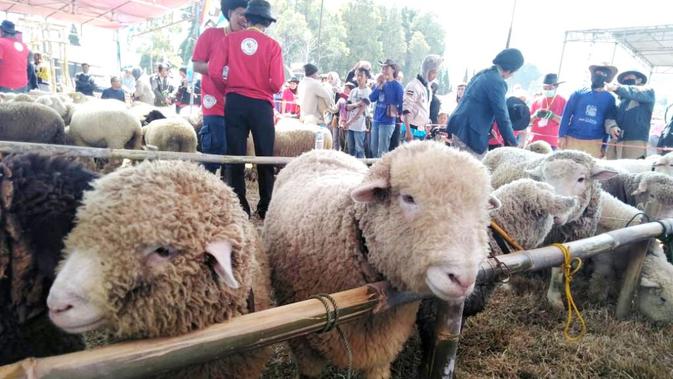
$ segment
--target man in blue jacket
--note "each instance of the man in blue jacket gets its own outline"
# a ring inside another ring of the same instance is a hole
[[[523,54],[517,49],[510,48],[500,52],[493,61],[493,66],[478,73],[472,78],[468,84],[462,99],[448,121],[447,131],[452,134],[453,146],[482,158],[487,151],[489,135],[494,121],[497,121],[498,128],[507,146],[517,146],[517,141],[514,135],[506,104],[507,85],[505,81],[524,64]]]
[[[617,72],[617,67],[605,64],[589,66],[589,70],[591,74],[591,88],[583,88],[573,93],[567,101],[559,129],[559,148],[583,151],[599,159],[602,155],[602,143],[608,139],[608,132],[614,137],[618,137],[618,130],[614,121],[616,113],[616,102],[614,96],[605,90],[605,84],[612,81]]]
[[[633,70],[620,73],[617,79],[618,83],[611,83],[605,86],[607,90],[618,95],[620,101],[616,119],[620,132],[619,138],[611,138],[607,154],[607,159],[638,159],[646,156],[652,115],[655,101],[655,93],[653,89],[644,86],[648,78],[641,72]]]

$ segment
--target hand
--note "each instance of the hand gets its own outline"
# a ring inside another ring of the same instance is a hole
[[[558,148],[562,150],[566,149],[567,145],[567,138],[565,137],[560,137],[558,141]]]
[[[619,138],[621,134],[621,130],[620,128],[615,126],[610,129],[610,136],[613,138],[617,139]]]
[[[405,135],[405,141],[407,142],[411,142],[413,139],[413,130],[409,127],[407,127]]]
[[[606,91],[613,92],[614,92],[621,86],[617,83],[606,83],[604,88]]]

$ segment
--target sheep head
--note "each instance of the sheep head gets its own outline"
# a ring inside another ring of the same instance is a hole
[[[530,179],[520,179],[494,190],[493,195],[502,201],[503,206],[491,213],[493,219],[501,226],[505,228],[510,235],[526,249],[530,249],[540,246],[554,225],[563,225],[568,221],[571,214],[577,205],[577,201],[572,197],[559,195],[554,192],[554,188],[549,184],[535,181]]]
[[[673,176],[673,152],[670,152],[665,155],[659,158],[655,163],[653,167],[654,171],[657,172],[668,175],[669,176]]]
[[[470,155],[434,142],[414,142],[404,145],[387,154],[370,168],[369,173],[361,184],[352,191],[351,196],[356,202],[363,203],[363,214],[360,223],[369,251],[369,262],[397,288],[424,293],[430,292],[447,301],[461,301],[472,292],[479,264],[488,251],[486,228],[489,222],[488,209],[498,206],[498,201],[490,197],[491,188],[489,176],[485,167]]]
[[[656,203],[656,214],[647,215],[653,219],[660,219],[673,217],[673,177],[663,174],[655,172],[647,172],[636,175],[636,179],[639,187],[629,195],[634,196],[636,207],[643,211],[650,202]]]
[[[669,322],[673,322],[673,265],[667,261],[661,250],[661,247],[657,245],[654,253],[650,253],[645,259],[637,298],[639,311],[652,321]]]
[[[560,195],[573,197],[579,201],[569,220],[574,220],[580,217],[588,206],[594,193],[600,190],[599,181],[608,179],[619,172],[597,165],[592,157],[585,153],[577,151],[562,151],[547,157],[532,169],[527,170],[527,174],[533,179],[550,184],[556,193]]]
[[[180,334],[245,313],[251,284],[252,253],[257,247],[256,232],[241,209],[238,200],[229,187],[197,165],[185,162],[144,162],[134,167],[119,170],[95,182],[93,190],[85,194],[83,204],[77,214],[77,224],[66,240],[65,257],[48,299],[51,320],[67,332],[78,333],[100,328],[119,338],[155,337]]]

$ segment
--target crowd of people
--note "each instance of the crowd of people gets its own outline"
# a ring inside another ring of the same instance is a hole
[[[524,64],[524,55],[517,49],[509,48],[497,53],[490,66],[474,75],[468,83],[460,83],[445,105],[437,96],[437,77],[443,63],[441,56],[432,54],[423,58],[420,70],[404,87],[399,66],[392,58],[378,61],[379,71],[368,61],[358,61],[346,75],[343,84],[337,72],[322,74],[316,64],[308,63],[303,66],[303,78],[293,77],[286,81],[281,46],[265,32],[276,19],[272,15],[270,4],[264,0],[221,0],[221,11],[229,23],[226,28],[208,28],[197,40],[192,58],[194,71],[202,75],[195,89],[188,85],[186,68],[179,69],[180,85],[174,86],[169,79],[171,68],[160,63],[150,77],[139,68],[128,68],[110,80],[110,87],[102,90],[101,97],[123,101],[136,100],[159,106],[175,105],[177,109],[189,104],[200,104],[203,114],[203,127],[199,130],[202,152],[212,154],[246,155],[247,135],[252,134],[256,156],[272,156],[274,141],[274,124],[278,117],[296,117],[307,123],[329,128],[333,138],[333,148],[344,151],[356,157],[380,157],[400,144],[415,139],[437,139],[481,158],[490,149],[500,146],[522,146],[535,141],[545,141],[554,149],[572,149],[584,151],[595,157],[620,158],[645,157],[655,96],[644,74],[634,70],[618,73],[618,68],[608,64],[590,65],[591,87],[577,90],[567,100],[557,92],[561,83],[556,73],[545,74],[541,95],[527,104],[523,98],[507,98],[508,90],[507,80]],[[32,61],[27,47],[15,37],[16,32],[11,22],[4,21],[1,28],[0,49],[0,91],[24,92],[32,88],[48,89],[50,71],[40,54],[35,54]],[[272,166],[259,165],[260,202],[256,211],[263,219],[271,197],[274,175]],[[223,175],[236,192],[245,211],[252,213],[246,198],[243,165],[228,165]],[[84,62],[74,79],[76,91],[89,95],[100,90],[89,72],[90,66]],[[216,173],[220,165],[207,164],[206,169]]]

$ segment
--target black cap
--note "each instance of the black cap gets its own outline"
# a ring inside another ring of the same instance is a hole
[[[303,66],[305,72],[305,76],[309,77],[312,76],[318,72],[318,67],[310,63],[307,64]]]
[[[15,25],[14,23],[8,20],[3,20],[1,24],[0,25],[0,29],[6,34],[10,35],[14,35],[16,34]]]
[[[641,84],[645,84],[647,82],[647,78],[646,75],[636,70],[628,70],[630,71],[625,71],[619,74],[617,78],[618,83],[623,84],[624,77],[628,75],[633,75],[641,79]]]
[[[548,85],[558,85],[564,82],[558,82],[558,75],[554,73],[548,73],[550,74],[546,74],[543,81],[543,84]]]
[[[517,71],[522,66],[524,62],[524,58],[522,54],[518,49],[513,48],[509,48],[500,52],[493,60],[493,64],[500,66],[504,70],[512,72]]]
[[[528,107],[525,102],[514,96],[510,96],[506,101],[508,111],[512,126],[513,131],[520,131],[525,129],[528,127],[530,120],[530,111]]]
[[[299,83],[300,81],[297,77],[293,77],[287,82],[292,82]]]
[[[229,11],[232,11],[238,8],[246,8],[248,4],[248,0],[221,0],[220,3],[221,7],[221,12],[226,19],[229,20],[229,16],[228,15]]]
[[[271,14],[271,6],[269,2],[265,0],[251,0],[248,4],[245,13],[246,17],[250,15],[256,16],[276,22],[276,20]]]

